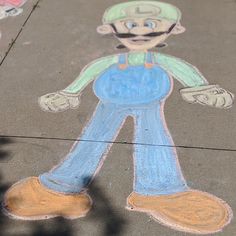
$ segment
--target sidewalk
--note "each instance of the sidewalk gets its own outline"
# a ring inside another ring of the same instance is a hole
[[[93,93],[91,84],[83,92],[79,109],[55,114],[44,112],[38,107],[38,97],[64,88],[72,82],[84,67],[94,59],[119,52],[114,49],[120,43],[110,37],[101,37],[96,31],[96,27],[100,24],[103,13],[108,7],[121,1],[115,0],[69,0],[29,0],[24,7],[24,12],[19,16],[2,20],[0,24],[2,35],[0,42],[0,84],[1,101],[0,106],[0,135],[8,137],[0,139],[0,192],[2,196],[7,187],[21,179],[31,176],[37,176],[49,170],[59,162],[68,152],[95,108],[98,100]],[[145,214],[125,210],[127,196],[132,192],[133,172],[132,154],[133,150],[132,144],[133,122],[129,117],[111,149],[101,170],[91,187],[90,192],[95,204],[94,209],[87,217],[71,221],[58,218],[45,221],[32,222],[12,220],[0,215],[0,231],[2,236],[80,236],[102,236],[106,235],[135,236],[183,236],[188,234],[172,230],[155,222]],[[198,105],[191,105],[182,100],[178,90],[183,87],[175,80],[174,91],[166,103],[165,112],[167,123],[177,148],[180,164],[190,187],[211,193],[227,201],[236,215],[236,160],[236,146],[235,142],[236,128],[236,105],[227,111]],[[236,70],[236,31],[235,27],[236,17],[236,2],[232,0],[177,0],[167,0],[181,9],[183,17],[182,24],[188,29],[184,34],[172,37],[168,41],[168,46],[160,51],[184,59],[197,67],[211,84],[218,84],[236,94],[236,84],[235,80]],[[218,236],[233,236],[236,231],[236,224],[234,219]]]

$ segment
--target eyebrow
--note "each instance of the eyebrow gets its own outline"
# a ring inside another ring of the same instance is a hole
[[[148,18],[144,20],[146,21],[150,20],[151,21],[156,21],[161,22],[161,20],[160,19],[156,19]]]
[[[115,23],[112,23],[110,24],[113,29],[116,33],[118,33],[117,29],[114,24]],[[161,22],[161,20],[157,19],[148,18],[144,20],[147,21],[148,21],[148,20]],[[123,23],[127,22],[129,20],[131,21],[133,19],[129,19],[125,20],[121,21]]]

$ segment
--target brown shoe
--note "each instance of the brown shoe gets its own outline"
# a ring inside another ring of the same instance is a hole
[[[19,182],[12,186],[6,193],[4,198],[3,207],[3,211],[8,215],[14,218],[22,219],[27,220],[35,220],[51,218],[59,216],[66,218],[73,219],[85,216],[87,212],[91,209],[92,202],[89,196],[85,194],[66,195],[54,192],[41,185],[37,177],[30,177]]]
[[[229,223],[233,216],[231,208],[222,200],[214,196],[207,193],[195,190],[190,190],[190,191],[169,195],[152,196],[148,196],[140,195],[136,193],[132,193],[127,199],[128,209],[131,210],[145,212],[150,215],[156,220],[163,224],[168,226],[176,230],[192,233],[199,234],[205,234],[214,233],[220,231]]]

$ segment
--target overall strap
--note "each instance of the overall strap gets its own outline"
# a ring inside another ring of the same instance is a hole
[[[152,68],[154,65],[154,60],[152,52],[147,52],[146,56],[145,67],[148,68]]]
[[[127,53],[123,54],[120,54],[119,57],[119,62],[118,60],[119,65],[119,69],[123,70],[127,68],[128,66],[128,57]]]

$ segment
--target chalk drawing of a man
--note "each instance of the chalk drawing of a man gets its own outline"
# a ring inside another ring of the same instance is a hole
[[[51,112],[60,112],[72,108],[77,108],[79,104],[79,95],[88,84],[93,81],[93,90],[99,101],[96,111],[80,136],[80,140],[98,140],[98,142],[90,142],[80,141],[76,142],[68,156],[56,167],[38,177],[32,177],[22,180],[11,187],[5,195],[4,208],[9,215],[19,219],[42,219],[60,216],[72,219],[84,216],[91,209],[92,201],[86,191],[89,184],[103,163],[104,156],[125,120],[129,115],[135,120],[134,155],[134,166],[135,174],[133,191],[127,199],[127,206],[130,210],[144,212],[163,224],[177,230],[194,233],[205,234],[219,231],[230,222],[232,215],[230,207],[222,200],[210,194],[189,188],[182,174],[173,142],[164,119],[163,107],[166,99],[172,91],[173,78],[179,81],[184,87],[180,92],[184,100],[190,103],[197,103],[219,108],[231,108],[233,101],[234,95],[218,85],[210,85],[199,71],[193,66],[180,59],[164,54],[150,50],[163,43],[170,35],[183,33],[185,29],[180,24],[181,14],[180,10],[170,4],[156,1],[130,1],[112,6],[106,10],[103,19],[103,24],[96,29],[102,35],[113,34],[130,52],[109,56],[95,60],[84,69],[75,81],[64,90],[42,96],[38,101],[43,110]]]

